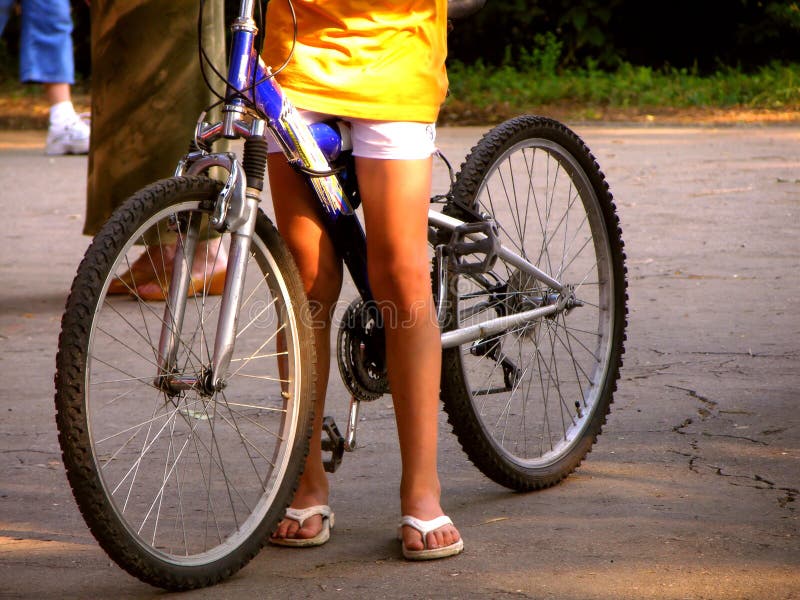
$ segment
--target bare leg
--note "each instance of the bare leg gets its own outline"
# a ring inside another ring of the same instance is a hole
[[[66,83],[45,83],[43,86],[44,94],[45,98],[51,106],[58,103],[66,101],[71,101],[71,91],[70,84]]]
[[[396,417],[402,462],[402,478],[400,488],[402,514],[429,520],[444,514],[440,504],[440,486],[437,469],[438,408],[441,362],[441,342],[432,299],[427,238],[427,221],[431,176],[431,160],[385,160],[358,158],[356,164],[365,217],[368,243],[368,266],[371,289],[383,310],[386,326],[387,364]],[[448,525],[428,534],[428,548],[448,546],[461,538],[456,528]],[[419,551],[424,547],[419,532],[409,527],[403,527],[403,537],[406,548]]]
[[[289,247],[298,266],[314,316],[314,329],[317,358],[317,395],[315,399],[315,414],[309,452],[303,473],[291,506],[299,509],[327,503],[329,490],[327,476],[323,469],[321,445],[322,423],[330,360],[330,316],[341,289],[342,266],[329,239],[325,233],[316,211],[315,200],[304,181],[288,165],[282,155],[270,154],[268,160],[271,191],[278,229]],[[281,538],[312,538],[322,529],[322,518],[318,515],[308,519],[301,530],[296,520],[283,519],[273,536]]]
[[[441,353],[438,328],[435,319],[430,287],[426,231],[432,161],[389,161],[358,159],[359,184],[363,198],[369,244],[370,282],[376,297],[387,310],[387,359],[396,415],[403,467],[400,490],[402,513],[426,520],[442,515],[437,467],[438,399]],[[317,306],[319,327],[316,331],[318,378],[315,419],[309,455],[292,506],[297,509],[328,502],[328,482],[322,466],[321,447],[321,425],[330,358],[330,311],[338,297],[342,279],[342,267],[319,221],[311,194],[303,181],[279,155],[269,155],[270,185],[279,229],[295,257],[309,298]],[[279,524],[274,536],[310,538],[319,533],[322,524],[319,516],[309,519],[301,530],[296,521],[287,518]],[[458,531],[452,526],[445,526],[428,535],[428,547],[433,548],[449,545],[460,538]],[[407,526],[403,532],[405,547],[415,550],[424,548],[419,533]]]

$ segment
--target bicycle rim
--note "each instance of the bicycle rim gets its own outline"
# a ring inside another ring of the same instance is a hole
[[[491,476],[512,487],[526,489],[554,483],[574,468],[591,446],[607,412],[618,362],[617,296],[625,291],[615,289],[615,261],[608,232],[606,187],[598,191],[578,158],[555,139],[520,135],[482,169],[480,185],[475,189],[473,207],[494,217],[503,244],[574,290],[579,306],[461,346],[455,359],[477,428],[498,459],[488,469]],[[452,317],[459,326],[467,326],[500,316],[518,313],[557,302],[558,292],[499,258],[492,271],[485,275],[453,277],[449,295],[455,306]],[[474,444],[461,435],[462,444]]]
[[[225,388],[209,396],[192,389],[168,395],[154,384],[158,369],[158,343],[164,317],[164,301],[146,301],[130,295],[107,295],[113,276],[129,269],[141,252],[150,253],[151,263],[164,267],[155,248],[167,243],[161,232],[171,224],[203,219],[201,234],[210,235],[207,214],[198,201],[166,207],[145,220],[127,240],[104,281],[91,323],[84,379],[86,422],[96,473],[113,514],[134,543],[157,560],[180,567],[204,566],[231,556],[259,530],[276,499],[286,475],[303,418],[299,401],[302,381],[298,326],[285,280],[264,238],[254,234],[248,263],[235,350]],[[200,379],[211,361],[221,297],[199,294],[186,300],[186,316],[178,339],[177,374]],[[138,241],[156,235],[152,245],[140,246]]]

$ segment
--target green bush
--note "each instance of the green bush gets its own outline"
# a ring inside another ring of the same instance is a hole
[[[485,64],[502,65],[508,58],[508,47],[514,60],[520,59],[524,50],[535,46],[537,36],[550,33],[561,44],[560,67],[584,66],[587,60],[594,60],[599,68],[613,71],[624,62],[655,67],[696,68],[706,74],[713,72],[720,64],[737,66],[749,72],[754,71],[776,59],[785,62],[800,62],[800,1],[792,0],[672,0],[668,3],[653,3],[640,0],[490,0],[480,12],[466,20],[458,22],[450,36],[451,58],[471,65],[481,59]]]
[[[582,105],[588,110],[596,109],[698,108],[800,109],[800,64],[787,65],[775,63],[763,67],[751,75],[738,68],[721,67],[711,75],[703,75],[695,68],[669,68],[657,69],[623,63],[614,71],[602,71],[593,60],[583,67],[572,69],[552,69],[552,54],[531,52],[521,68],[506,64],[496,67],[478,61],[472,66],[453,60],[449,66],[450,88],[449,103],[463,111],[489,116],[494,110],[501,119],[507,114],[534,112],[538,106],[561,103],[567,105]],[[540,47],[552,48],[545,39]]]

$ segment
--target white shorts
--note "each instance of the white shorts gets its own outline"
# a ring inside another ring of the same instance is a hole
[[[411,160],[429,158],[436,150],[435,139],[436,135],[435,124],[431,123],[378,121],[356,118],[342,118],[327,114],[301,109],[297,110],[307,124],[334,119],[339,119],[349,124],[352,143],[353,155],[358,157],[382,159]],[[272,136],[268,136],[269,153],[281,152],[281,148]]]

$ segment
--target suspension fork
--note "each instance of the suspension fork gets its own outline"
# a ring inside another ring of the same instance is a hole
[[[245,279],[245,273],[258,211],[259,198],[247,195],[247,218],[241,226],[232,233],[224,289],[221,300],[212,361],[201,377],[176,374],[176,359],[187,305],[193,259],[199,233],[199,221],[191,226],[178,245],[163,320],[159,346],[159,371],[158,386],[168,392],[175,393],[181,390],[197,389],[210,394],[224,387],[224,377],[230,365],[238,326],[238,319]]]
[[[232,154],[189,154],[179,165],[176,175],[200,173],[214,166],[224,167],[230,174],[216,201],[214,213],[210,218],[211,224],[220,231],[231,230],[231,239],[225,280],[211,362],[200,374],[185,375],[177,372],[176,361],[187,303],[193,261],[200,228],[200,218],[191,221],[185,235],[179,239],[163,320],[159,348],[157,387],[173,395],[183,390],[194,389],[209,395],[225,387],[225,379],[233,354],[245,280],[245,274],[258,213],[267,155],[263,127],[258,127],[245,143],[244,170]],[[252,186],[247,184],[248,179],[252,182]]]
[[[228,371],[233,353],[235,340],[238,329],[238,321],[245,279],[245,273],[258,211],[259,197],[247,195],[247,220],[238,230],[232,233],[226,277],[220,311],[209,380],[205,384],[215,390],[221,389],[224,385],[224,376]]]

